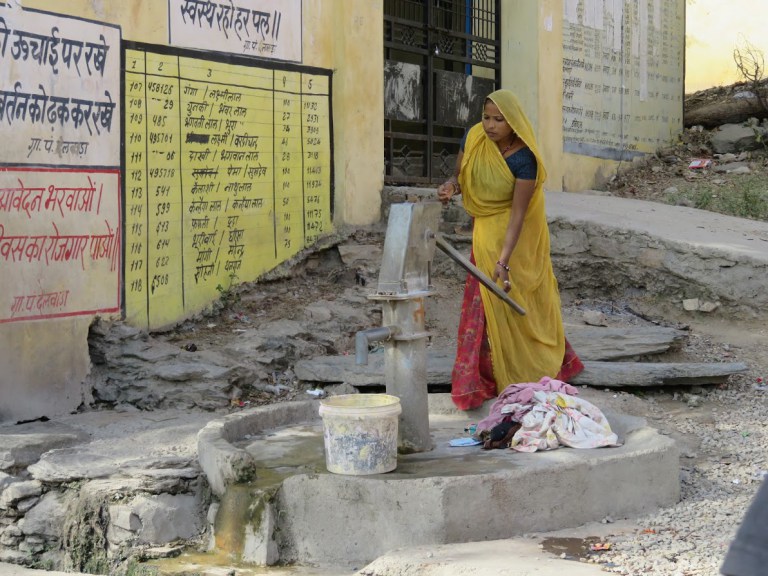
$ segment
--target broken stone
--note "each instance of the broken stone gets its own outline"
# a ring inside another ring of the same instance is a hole
[[[331,311],[327,307],[315,304],[306,307],[304,311],[305,315],[310,320],[316,322],[325,322],[330,320],[332,316]]]
[[[719,165],[714,168],[714,172],[719,173],[742,173],[737,171],[739,171],[745,168],[747,169],[747,173],[751,171],[745,163],[741,162],[730,162],[732,163],[723,164]]]
[[[42,484],[37,480],[31,481],[23,481],[14,483],[7,487],[0,495],[0,509],[4,509],[11,506],[15,506],[17,502],[29,497],[38,496],[42,493]]]
[[[584,312],[583,317],[584,322],[589,325],[594,326],[607,326],[607,321],[604,313],[597,311],[593,310],[589,310]]]
[[[191,495],[181,495],[161,494],[151,498],[139,496],[135,498],[131,504],[131,508],[141,521],[143,527],[138,535],[140,542],[157,545],[166,544],[173,541],[195,538],[200,532],[200,520],[197,508],[197,499]]]
[[[687,299],[683,300],[683,306],[684,310],[689,311],[696,311],[700,309],[700,303],[699,299],[696,298],[692,299]]]
[[[0,536],[0,544],[6,546],[16,548],[23,537],[23,533],[19,526],[15,524],[11,524],[2,532],[2,536]]]
[[[27,538],[20,543],[18,547],[19,551],[28,553],[33,554],[37,554],[45,550],[45,545],[44,541],[38,541],[38,539],[31,538]]]
[[[142,552],[142,558],[148,560],[155,560],[165,558],[174,558],[180,556],[184,549],[182,546],[164,546],[162,547],[157,547],[149,548],[143,551]]]
[[[30,558],[29,554],[28,554],[17,549],[0,549],[0,562],[4,562],[10,564],[24,565],[24,564],[29,562]]]
[[[345,382],[339,385],[329,386],[325,388],[326,393],[330,396],[344,395],[351,394],[356,394],[359,392],[355,387],[348,383]]]
[[[66,517],[66,506],[63,494],[55,492],[48,492],[40,499],[39,503],[27,513],[23,520],[19,521],[19,526],[24,534],[29,535],[42,535],[50,538],[59,537],[58,529],[63,525]]]
[[[371,262],[377,263],[381,261],[382,253],[382,247],[379,245],[367,245],[349,244],[347,245],[339,245],[337,248],[343,263],[350,268]]]
[[[16,505],[16,509],[20,514],[24,514],[32,508],[39,502],[39,498],[35,497],[31,497],[33,498],[29,498],[19,501]]]
[[[10,475],[0,471],[0,494],[8,486],[12,483],[19,481],[16,477]]]
[[[0,470],[5,469],[26,467],[38,461],[41,455],[50,450],[74,445],[84,440],[77,432],[61,433],[35,433],[13,434],[3,434],[3,447],[0,451]],[[0,476],[0,487],[3,480]]]
[[[688,407],[693,408],[697,408],[701,406],[702,400],[700,396],[692,394],[687,395],[687,399],[686,403]]]
[[[720,303],[714,302],[704,302],[700,304],[698,309],[703,312],[709,313],[715,310],[720,307]]]
[[[130,506],[122,505],[114,505],[109,507],[110,522],[107,528],[107,540],[114,545],[119,545],[136,537],[142,526],[141,521],[138,516],[133,511]]]

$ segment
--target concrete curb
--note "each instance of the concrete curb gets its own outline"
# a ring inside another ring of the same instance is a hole
[[[327,564],[367,563],[394,548],[418,545],[443,544],[510,538],[531,532],[574,527],[610,516],[617,518],[640,515],[679,501],[679,453],[673,440],[646,426],[644,420],[605,412],[625,445],[613,448],[588,450],[562,449],[531,454],[447,447],[449,435],[455,434],[470,415],[450,410],[444,395],[431,401],[431,409],[440,412],[435,430],[435,450],[406,457],[394,473],[366,476],[347,476],[322,473],[300,473],[286,478],[270,495],[256,487],[249,488],[253,503],[258,499],[259,518],[249,518],[243,561],[269,565],[279,562]],[[228,486],[248,479],[248,470],[254,468],[252,456],[230,444],[248,435],[271,429],[319,420],[317,401],[301,401],[256,408],[211,423],[198,434],[199,460],[217,496],[226,498]]]
[[[234,447],[232,442],[260,432],[290,424],[319,420],[318,402],[313,400],[303,401],[279,403],[246,410],[209,423],[198,432],[197,439],[198,458],[201,468],[206,476],[213,492],[217,497],[222,497],[230,484],[245,482],[252,478],[254,458],[244,450]]]
[[[519,464],[517,469],[461,476],[438,476],[412,479],[379,477],[373,478],[324,475],[301,475],[288,478],[279,492],[281,562],[318,563],[369,562],[392,549],[411,546],[458,543],[509,538],[532,532],[574,527],[610,516],[615,518],[634,517],[678,502],[680,492],[678,451],[673,440],[659,435],[652,429],[644,428],[630,433],[623,448],[581,451],[562,449],[549,453],[511,455]]]
[[[768,305],[768,293],[764,288],[768,272],[768,223],[726,216],[702,210],[607,196],[565,193],[547,193],[547,205],[552,241],[552,255],[561,271],[558,275],[561,287],[588,285],[610,286],[623,276],[623,283],[654,294],[675,295],[682,300],[698,298],[729,307],[739,308],[756,313]]]

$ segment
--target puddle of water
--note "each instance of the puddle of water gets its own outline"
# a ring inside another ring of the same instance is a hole
[[[311,567],[289,566],[266,567],[258,566],[250,566],[239,564],[229,555],[225,553],[208,553],[186,552],[178,557],[149,561],[141,566],[147,569],[142,574],[146,576],[332,576],[338,576],[344,574],[352,574],[356,571],[351,568],[340,568],[329,571]]]
[[[600,538],[595,537],[581,538],[570,538],[565,537],[561,538],[546,538],[541,543],[543,550],[563,559],[579,561],[581,559],[589,559],[596,554],[590,550],[590,545],[600,542]]]
[[[249,486],[265,489],[280,483],[290,476],[298,474],[328,474],[325,461],[323,431],[322,424],[306,424],[275,429],[238,441],[235,445],[251,454],[256,460],[256,478]],[[416,478],[438,476],[458,476],[488,473],[520,465],[521,456],[507,450],[485,451],[478,447],[441,449],[456,432],[460,422],[450,422],[432,428],[435,450],[405,455],[399,454],[397,469],[384,475],[359,476],[363,479],[400,478]]]
[[[284,470],[285,474],[280,480],[292,474],[325,472],[325,465],[324,444],[322,427],[318,425],[303,425],[276,429],[244,440],[235,444],[250,454],[257,460],[257,483],[260,476],[258,472],[270,470],[275,471]]]

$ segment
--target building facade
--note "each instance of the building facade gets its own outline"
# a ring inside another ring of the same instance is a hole
[[[549,172],[548,189],[578,191],[594,187],[635,156],[652,152],[682,129],[685,0],[153,0],[69,0],[13,0],[0,5],[0,221],[0,366],[0,423],[66,413],[89,401],[88,330],[97,316],[149,330],[171,326],[202,311],[232,285],[253,280],[312,246],[339,227],[371,224],[378,220],[384,184],[434,185],[451,170],[463,131],[478,120],[485,94],[499,86],[517,91],[534,125]]]

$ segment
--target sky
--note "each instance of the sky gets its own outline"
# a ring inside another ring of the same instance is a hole
[[[768,65],[768,0],[687,0],[686,15],[686,67],[685,92],[689,93],[715,86],[727,85],[743,79],[738,73],[733,58],[734,49],[739,48],[743,49],[748,42],[761,52]]]

